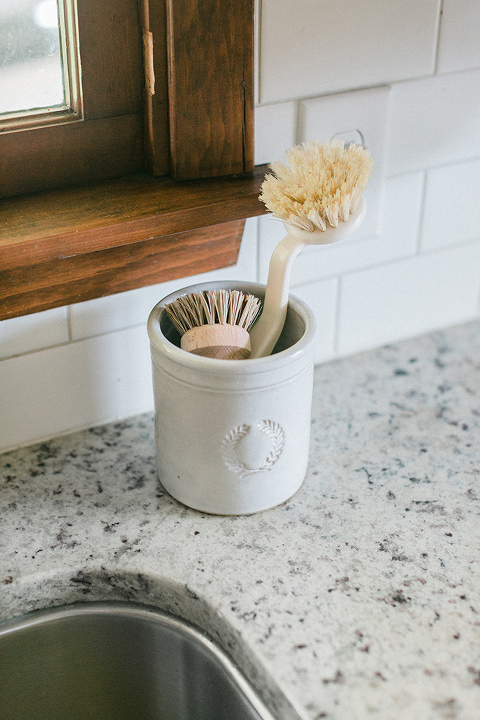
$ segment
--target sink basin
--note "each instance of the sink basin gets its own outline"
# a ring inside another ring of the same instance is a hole
[[[140,606],[117,603],[88,603],[35,612],[0,625],[0,717],[6,720],[274,720],[243,676],[219,647],[199,631],[177,618]]]

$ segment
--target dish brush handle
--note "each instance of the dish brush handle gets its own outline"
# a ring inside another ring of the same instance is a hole
[[[250,355],[250,339],[248,331],[244,328],[237,325],[225,324],[208,324],[193,327],[184,334],[181,339],[181,348],[188,352],[210,358],[225,359],[247,359]]]
[[[288,305],[291,268],[294,261],[306,244],[300,240],[298,235],[289,233],[276,247],[271,257],[266,290],[262,314],[251,330],[250,335],[251,351],[250,358],[264,357],[270,355],[280,337],[285,321]]]

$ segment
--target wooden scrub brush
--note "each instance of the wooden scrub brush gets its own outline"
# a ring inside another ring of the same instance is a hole
[[[250,335],[252,358],[263,357],[271,353],[281,333],[285,320],[288,304],[290,272],[293,261],[305,246],[328,244],[342,239],[357,229],[365,217],[366,207],[363,193],[372,169],[373,162],[368,152],[361,146],[351,143],[347,149],[341,141],[326,142],[323,146],[318,140],[291,148],[286,154],[287,164],[276,162],[270,166],[273,172],[265,177],[260,198],[275,217],[282,220],[288,234],[275,249],[271,259],[263,310],[261,315]]]
[[[250,354],[250,339],[249,330],[260,313],[261,301],[253,295],[234,290],[221,289],[216,291],[205,291],[182,296],[165,306],[166,312],[181,336],[181,348],[189,352],[207,357],[221,359],[247,359]]]

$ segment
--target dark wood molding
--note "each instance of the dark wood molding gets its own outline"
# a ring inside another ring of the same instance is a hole
[[[171,173],[176,180],[204,177],[220,176],[251,171],[253,167],[253,99],[254,57],[253,0],[182,0],[181,4],[174,0],[167,0],[168,89],[170,110]]]
[[[263,214],[265,209],[258,197],[267,166],[258,166],[253,173],[242,176],[177,183],[169,179],[156,179],[144,174],[88,186],[8,199],[0,201],[0,320],[228,266],[235,263],[241,239],[244,219]]]
[[[245,220],[240,220],[192,231],[151,239],[136,243],[85,254],[79,257],[74,256],[37,263],[28,267],[15,268],[2,275],[2,295],[6,292],[6,297],[0,298],[0,319],[14,317],[29,312],[40,311],[88,300],[211,270],[234,265],[238,256]]]
[[[84,115],[86,120],[110,117],[141,112],[142,103],[143,63],[142,42],[139,24],[137,0],[79,0],[77,6],[84,105]]]
[[[108,118],[41,127],[26,131],[0,135],[0,198],[28,193],[40,192],[58,187],[60,173],[63,186],[70,185],[75,186],[79,183],[143,171],[143,138],[142,117],[139,113]],[[14,205],[17,198],[13,197],[7,201]]]

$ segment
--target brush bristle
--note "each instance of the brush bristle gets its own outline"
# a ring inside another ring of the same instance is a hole
[[[334,141],[323,144],[319,140],[290,148],[286,153],[287,165],[277,161],[271,165],[272,174],[267,175],[262,185],[260,198],[274,215],[285,222],[306,231],[326,230],[327,226],[337,227],[339,221],[345,221],[355,212],[372,170],[373,161],[369,153],[362,146],[351,143],[347,149],[342,141]]]
[[[216,291],[205,291],[182,296],[165,306],[166,311],[178,332],[182,335],[193,327],[204,325],[225,324],[240,326],[248,331],[259,315],[261,306],[261,301],[253,295],[234,290],[233,291],[223,289]]]

